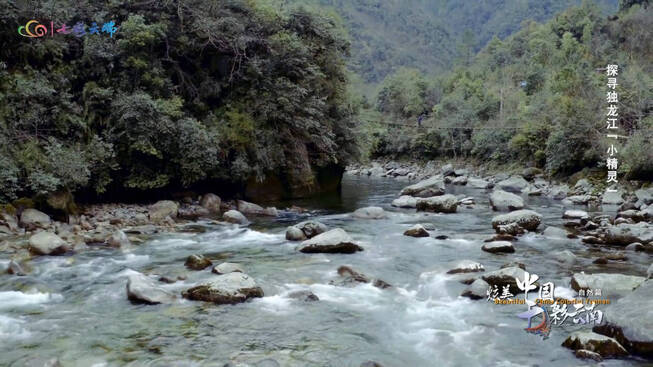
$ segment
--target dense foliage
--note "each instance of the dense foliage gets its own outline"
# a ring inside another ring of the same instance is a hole
[[[619,133],[628,137],[617,144],[621,159],[620,171],[630,177],[650,180],[653,176],[653,151],[651,144],[653,129],[653,9],[644,2],[622,2],[619,14],[605,18],[593,3],[588,2],[564,11],[546,24],[530,22],[514,35],[503,41],[494,37],[468,67],[462,63],[447,75],[432,77],[412,74],[408,79],[404,70],[386,79],[379,94],[378,107],[396,120],[403,120],[414,126],[419,109],[413,109],[414,105],[427,105],[430,113],[424,125],[431,126],[418,131],[412,128],[389,128],[374,142],[373,155],[412,155],[426,158],[439,156],[468,157],[498,162],[517,161],[544,167],[552,174],[568,174],[584,167],[595,167],[605,160],[608,145],[615,140],[606,138],[607,78],[604,68],[609,64],[618,64],[620,69],[617,90],[619,97]],[[403,97],[387,104],[387,96],[415,89],[421,93],[402,93]]]
[[[287,10],[265,1],[236,0],[104,1],[20,1],[0,0],[0,121],[0,201],[58,190],[142,190],[170,187],[185,187],[200,181],[240,182],[287,170],[287,162],[303,153],[312,166],[341,165],[357,153],[352,132],[354,109],[348,95],[345,62],[350,48],[345,33],[332,17],[299,7]],[[30,19],[67,24],[116,21],[118,32],[111,37],[62,35],[32,39],[19,36],[15,30]]]
[[[351,69],[362,77],[364,83],[378,83],[401,67],[416,68],[427,73],[440,73],[448,70],[454,62],[464,62],[486,45],[489,40],[496,36],[502,39],[519,30],[521,23],[526,20],[545,21],[570,6],[579,4],[581,0],[495,0],[473,1],[447,0],[403,0],[399,1],[379,0],[285,0],[291,3],[302,3],[311,2],[333,8],[344,20],[352,36],[352,58],[350,62]],[[617,0],[596,0],[602,11],[611,13],[617,10]]]

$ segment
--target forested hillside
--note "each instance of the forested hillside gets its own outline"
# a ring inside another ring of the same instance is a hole
[[[333,8],[343,19],[351,34],[352,44],[352,58],[350,63],[352,70],[361,75],[365,83],[377,83],[400,67],[412,67],[427,73],[437,73],[445,71],[455,62],[466,62],[495,36],[502,39],[518,30],[524,20],[546,21],[559,12],[571,6],[580,4],[580,0],[498,0],[476,1],[440,0],[310,0],[315,3]],[[614,13],[617,9],[617,0],[597,0],[596,3],[602,13]],[[286,0],[292,3],[307,3],[303,0]]]
[[[352,130],[354,112],[348,100],[345,60],[350,48],[344,33],[329,16],[294,7],[283,10],[264,1],[233,0],[213,1],[206,0],[133,2],[115,1],[41,1],[19,2],[2,0],[0,18],[0,197],[2,201],[61,190],[102,193],[141,192],[154,189],[187,187],[202,182],[247,185],[249,189],[273,179],[285,187],[276,186],[276,196],[300,196],[321,190],[320,181],[332,169],[337,181],[346,161],[357,153]],[[81,36],[59,33],[39,38],[21,37],[16,30],[32,19],[50,25],[85,23],[87,33],[92,22],[99,24],[113,20],[118,28],[111,37],[103,33]]]
[[[495,36],[468,66],[460,61],[449,74],[433,77],[414,69],[402,69],[385,80],[376,102],[377,115],[371,121],[372,155],[408,156],[425,159],[437,157],[460,157],[500,163],[519,162],[545,168],[551,174],[569,174],[586,167],[600,167],[610,144],[606,138],[606,64],[619,64],[619,83],[617,90],[619,97],[619,131],[628,137],[617,144],[621,154],[620,174],[629,178],[650,180],[653,176],[653,151],[651,143],[653,127],[653,10],[646,1],[622,2],[622,10],[609,17],[603,15],[600,8],[589,2],[562,12],[546,23],[529,22],[516,34],[503,41]],[[426,113],[423,129],[387,127],[373,123],[382,119],[417,126],[417,115]]]

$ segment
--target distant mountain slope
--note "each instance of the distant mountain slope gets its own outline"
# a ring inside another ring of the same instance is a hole
[[[452,62],[480,49],[494,36],[504,38],[518,30],[525,19],[544,21],[572,5],[580,4],[580,0],[481,0],[477,1],[443,0],[288,0],[295,4],[314,3],[333,8],[344,19],[352,39],[352,59],[349,66],[368,83],[376,83],[401,66],[418,68],[425,72],[438,72],[450,66]],[[613,13],[617,8],[618,0],[594,0],[605,13]]]

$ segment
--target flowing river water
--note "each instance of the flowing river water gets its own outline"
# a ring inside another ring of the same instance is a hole
[[[460,277],[445,274],[458,260],[469,259],[482,263],[489,272],[512,260],[526,264],[528,271],[556,284],[557,294],[573,294],[569,287],[570,275],[578,271],[638,273],[648,265],[646,255],[630,259],[629,265],[593,266],[587,247],[578,240],[552,239],[532,232],[518,239],[515,254],[497,255],[481,251],[483,240],[492,236],[491,219],[493,215],[484,191],[449,186],[447,190],[476,197],[476,209],[460,208],[457,214],[434,214],[390,207],[391,202],[408,182],[379,178],[345,176],[342,194],[291,203],[312,209],[310,214],[300,215],[284,212],[276,219],[257,219],[249,228],[200,222],[192,228],[200,232],[162,234],[130,249],[93,248],[70,256],[38,258],[32,261],[33,271],[25,277],[0,275],[0,366],[22,366],[36,358],[58,358],[63,366],[226,366],[311,366],[356,367],[368,359],[390,367],[449,366],[564,366],[585,364],[560,344],[578,326],[571,323],[554,328],[548,340],[525,332],[525,321],[514,316],[525,310],[526,305],[495,305],[485,299],[476,301],[459,296],[466,287]],[[215,264],[225,260],[241,264],[265,291],[265,297],[232,306],[220,306],[180,299],[171,305],[139,305],[130,303],[125,295],[126,276],[135,271],[155,276],[185,274],[188,279],[161,286],[177,293],[214,276],[210,271],[187,271],[183,264],[187,256],[197,253],[206,254]],[[285,241],[285,227],[307,218],[345,229],[366,250],[352,255],[328,254],[304,254],[297,251],[298,242]],[[367,283],[349,287],[330,285],[340,265],[346,265],[373,278],[381,278],[394,287],[382,290]],[[562,227],[562,204],[547,199],[528,197],[527,206],[543,215],[545,224]],[[355,209],[369,205],[381,206],[390,213],[387,219],[373,220],[353,219],[348,215]],[[415,238],[402,235],[414,223],[429,223],[435,227],[431,238]],[[575,253],[579,260],[573,265],[564,265],[549,256],[550,251],[567,249]],[[294,290],[309,290],[319,297],[319,302],[305,302],[287,297]],[[604,361],[605,366],[644,365],[643,361],[629,359]],[[445,235],[450,238],[438,241],[433,235]]]

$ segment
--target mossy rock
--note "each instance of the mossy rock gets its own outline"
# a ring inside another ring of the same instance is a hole
[[[15,207],[11,204],[0,204],[0,213],[7,213],[12,215],[16,215],[16,207]]]
[[[35,202],[31,198],[27,198],[23,197],[16,200],[12,202],[12,206],[17,209],[22,209],[35,208]]]

